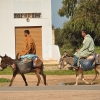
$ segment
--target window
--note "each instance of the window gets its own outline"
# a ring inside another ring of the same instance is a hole
[[[41,13],[14,13],[14,18],[41,18]]]

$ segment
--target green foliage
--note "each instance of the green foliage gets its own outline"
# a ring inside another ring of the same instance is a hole
[[[76,33],[77,34],[71,34],[73,33],[68,34],[69,30],[68,30],[64,28],[60,29],[62,28],[59,28],[55,29],[55,42],[59,47],[60,49],[60,53],[63,54],[66,50],[68,54],[72,56],[76,49],[80,47],[82,40],[82,38],[80,37],[81,36]]]
[[[76,6],[78,0],[62,0],[63,7],[62,5],[61,10],[60,8],[58,12],[60,16],[65,16],[69,18],[71,16],[73,16],[74,10]]]
[[[61,48],[64,42],[64,38],[63,40],[64,37],[63,36],[60,28],[58,28],[54,31],[55,33],[55,38],[56,36],[55,40],[55,44],[59,44],[59,45]]]
[[[95,47],[95,53],[96,53],[100,54],[100,47]]]

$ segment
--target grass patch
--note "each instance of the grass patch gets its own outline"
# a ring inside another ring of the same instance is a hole
[[[0,71],[0,75],[12,75],[12,73],[13,73],[11,68],[9,67],[8,67],[2,71]]]
[[[4,78],[0,78],[0,83],[10,82],[10,79]]]
[[[75,75],[75,71],[73,70],[47,70],[49,71],[45,71],[43,72],[47,75]],[[12,75],[12,73],[13,73],[11,68],[9,67],[7,67],[4,71],[0,71],[0,75]],[[92,71],[85,71],[84,74],[94,74],[94,70],[90,70]],[[27,75],[32,75],[34,73],[27,73]]]
[[[75,73],[75,71],[67,70],[52,70],[54,71],[47,70],[49,71],[44,71],[46,75],[74,75]]]
[[[75,75],[75,71],[73,70],[55,70],[53,71],[45,71],[45,74],[48,75]],[[90,70],[92,71],[86,71],[83,73],[87,75],[90,74],[95,74],[94,71],[95,70]]]

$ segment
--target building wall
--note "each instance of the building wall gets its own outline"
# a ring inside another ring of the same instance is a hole
[[[52,29],[52,43],[54,46],[55,42],[55,38],[54,29]]]
[[[51,0],[0,0],[0,27],[1,25],[0,30],[0,55],[4,55],[5,53],[13,58],[15,58],[15,27],[33,26],[42,26],[42,51],[43,59],[46,60],[52,59],[52,30],[51,13]],[[33,12],[38,12],[42,13],[42,14],[41,18],[36,18],[30,19],[30,22],[27,22],[26,19],[14,19],[14,13],[35,13]]]
[[[15,40],[14,33],[15,35],[14,30],[13,24],[14,26],[13,21],[14,21],[13,18],[13,4],[12,0],[0,0],[0,55],[8,54],[10,56],[14,58],[15,56]]]

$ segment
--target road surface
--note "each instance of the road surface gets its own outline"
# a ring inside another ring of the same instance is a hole
[[[57,86],[38,86],[40,87],[35,86],[31,87],[33,86],[21,87],[23,86],[18,87],[12,86],[14,87],[1,87],[0,90],[0,100],[100,100],[100,86],[98,85],[91,86],[89,85],[85,86],[87,85],[73,86],[70,85],[66,86],[61,85]]]
[[[47,75],[47,80],[48,86],[44,86],[43,81],[42,79],[39,87],[35,86],[37,82],[37,79],[35,75],[26,75],[26,76],[29,86],[25,87],[21,76],[19,75],[17,75],[12,86],[13,87],[8,87],[9,83],[9,82],[6,84],[0,84],[1,85],[0,90],[0,100],[100,100],[100,77],[96,80],[96,84],[92,85],[84,85],[83,86],[83,82],[80,80],[79,79],[79,83],[82,83],[81,85],[75,86],[71,84],[75,83],[75,75],[67,75],[63,76],[55,75]],[[86,75],[86,80],[90,82],[91,82],[92,78],[93,80],[94,75]],[[11,79],[11,75],[0,75],[1,78],[7,78]],[[65,82],[68,85],[64,85]]]
[[[89,91],[87,90],[91,91],[89,90],[93,91],[91,90],[96,90],[100,91],[100,85],[80,85],[76,86],[72,85],[74,86],[68,85],[59,84],[58,86],[26,86],[22,87],[24,86],[21,86],[17,87],[19,86],[6,87],[2,87],[0,88],[0,92],[4,92],[9,91],[7,92],[11,91],[10,92],[16,91],[14,92],[18,91],[22,91],[20,92],[27,91],[42,91],[49,90],[50,91],[57,90],[61,91],[59,90],[67,90],[65,91],[70,90],[84,90]]]

